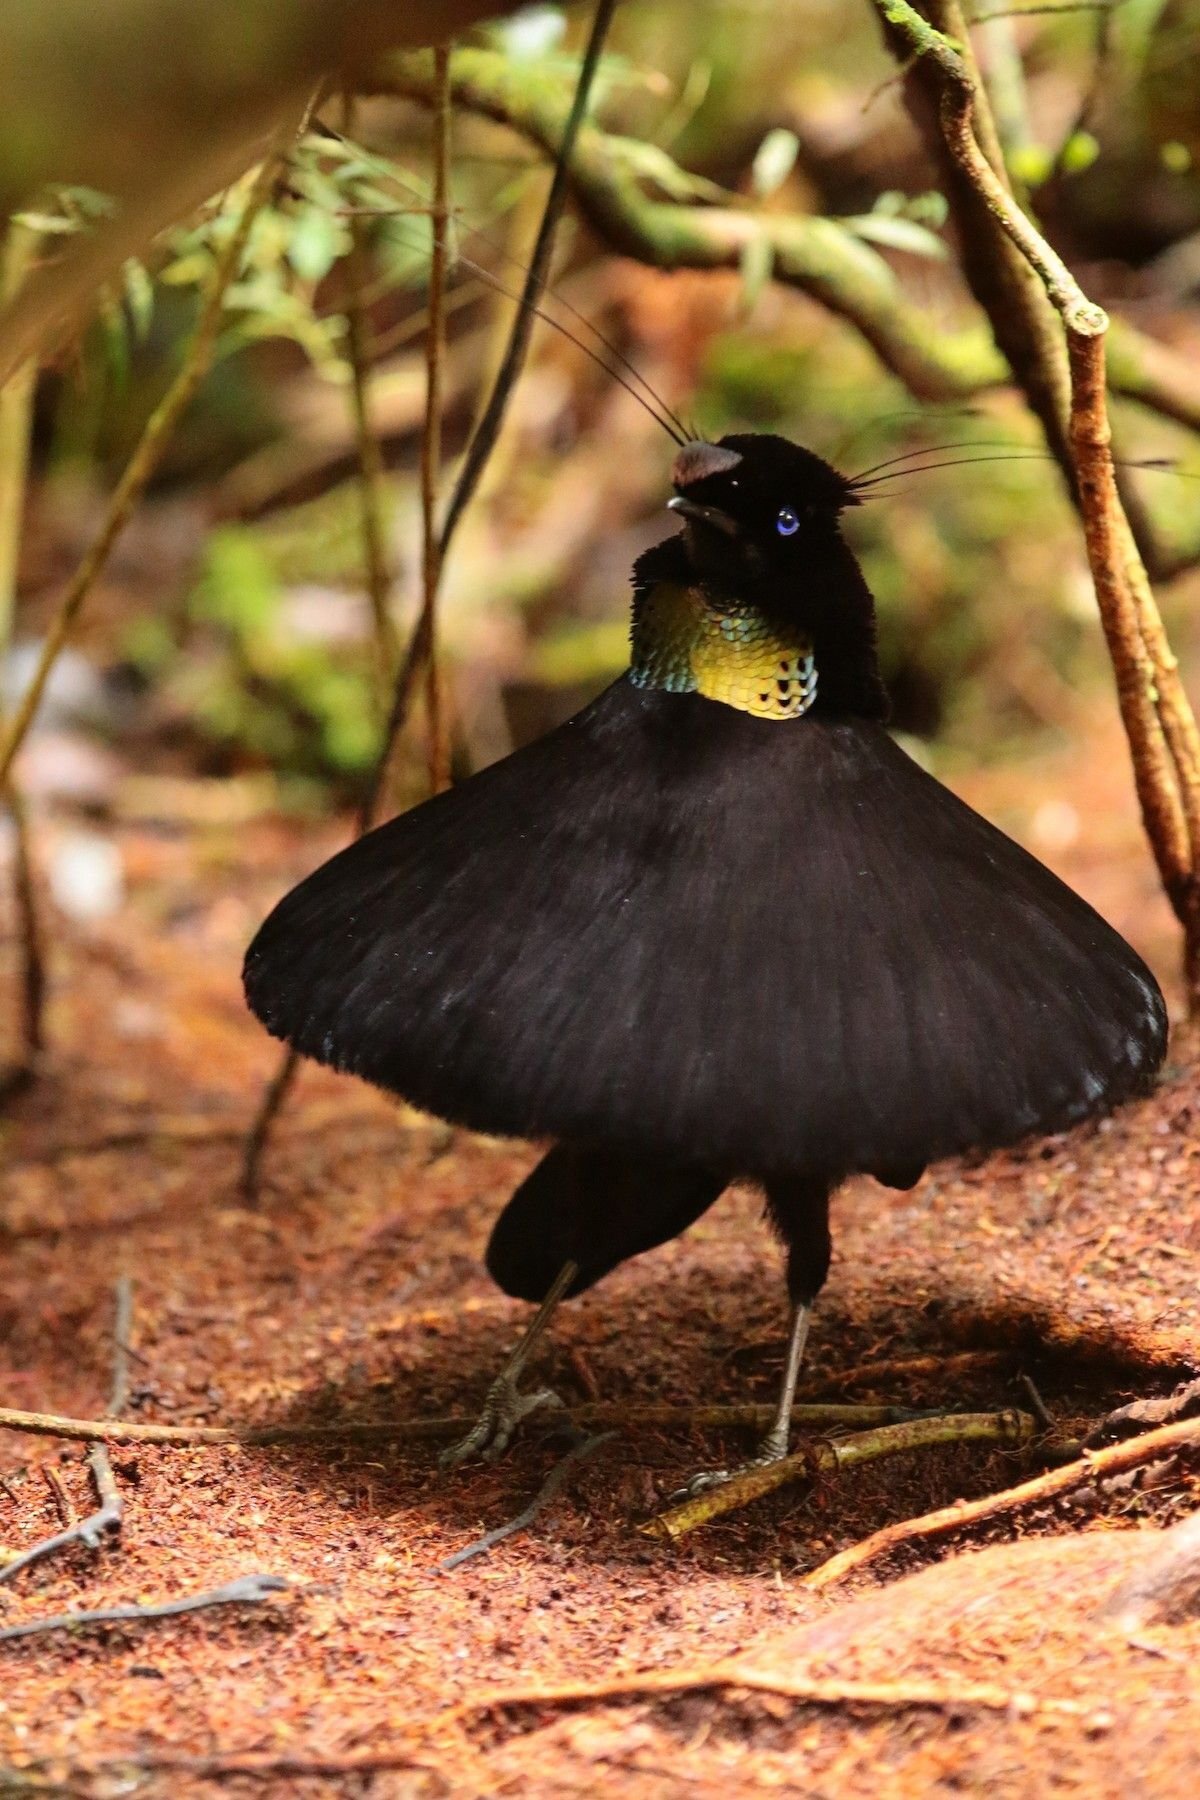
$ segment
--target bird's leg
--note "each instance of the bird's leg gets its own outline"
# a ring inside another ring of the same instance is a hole
[[[783,1381],[775,1418],[770,1428],[761,1441],[755,1456],[750,1460],[753,1467],[781,1460],[789,1452],[791,1415],[811,1317],[811,1306],[799,1304],[794,1308]]]
[[[479,1420],[463,1439],[443,1452],[439,1460],[442,1469],[455,1468],[477,1452],[490,1460],[500,1455],[508,1446],[519,1423],[536,1409],[546,1406],[561,1406],[562,1402],[552,1390],[544,1388],[525,1395],[519,1391],[518,1381],[536,1344],[546,1329],[558,1305],[580,1272],[574,1262],[568,1261],[562,1267],[509,1359],[489,1388]]]
[[[729,1480],[732,1475],[781,1460],[789,1454],[791,1416],[814,1303],[828,1273],[831,1251],[828,1213],[831,1184],[821,1179],[795,1180],[767,1182],[768,1215],[788,1244],[787,1282],[793,1312],[783,1379],[775,1418],[752,1457],[737,1470],[706,1471],[694,1477],[680,1493],[688,1497]]]
[[[723,1483],[747,1470],[765,1466],[782,1459],[789,1454],[791,1415],[811,1317],[811,1304],[797,1303],[794,1307],[783,1380],[774,1420],[750,1458],[736,1468],[703,1471],[692,1477],[673,1499],[691,1497]]]

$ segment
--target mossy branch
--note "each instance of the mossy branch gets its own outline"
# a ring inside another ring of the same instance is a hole
[[[578,207],[604,241],[621,253],[658,268],[739,269],[748,241],[765,238],[771,251],[773,278],[806,294],[856,327],[886,367],[920,400],[943,404],[961,401],[1011,382],[1012,372],[983,319],[951,332],[906,299],[884,261],[835,220],[816,216],[655,199],[648,194],[638,147],[588,120],[580,130],[570,168],[570,183]],[[559,75],[526,65],[515,65],[494,51],[465,47],[455,51],[450,75],[455,106],[511,127],[549,157],[556,153],[565,125],[571,93]],[[1109,376],[1114,389],[1200,432],[1200,370],[1124,322],[1113,327]],[[432,72],[428,57],[399,54],[388,59],[370,85],[429,106],[432,102]],[[662,172],[685,185],[687,178],[664,159]]]

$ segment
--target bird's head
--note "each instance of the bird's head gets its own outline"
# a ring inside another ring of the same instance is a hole
[[[887,707],[877,670],[874,603],[839,526],[840,514],[858,501],[853,484],[817,455],[783,438],[767,434],[733,434],[714,444],[698,441],[680,447],[671,473],[676,495],[667,504],[683,523],[683,532],[643,554],[634,571],[631,679],[638,686],[697,693],[764,718],[787,720],[814,711],[881,716]]]
[[[732,434],[714,444],[698,441],[682,446],[671,470],[675,496],[667,504],[684,522],[684,540],[693,572],[701,581],[745,595],[763,587],[783,586],[795,591],[815,562],[823,561],[840,538],[838,520],[843,509],[858,503],[850,483],[819,456],[781,437],[768,434]]]

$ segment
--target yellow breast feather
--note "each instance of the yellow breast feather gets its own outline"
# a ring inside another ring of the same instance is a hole
[[[696,588],[661,582],[639,598],[633,623],[631,680],[637,685],[675,692],[695,692],[760,718],[780,720],[802,716],[812,706],[817,694],[817,671],[810,641],[797,634],[788,634],[752,607],[719,607]]]

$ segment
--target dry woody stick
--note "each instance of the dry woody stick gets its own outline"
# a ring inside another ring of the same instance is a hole
[[[690,1532],[787,1485],[824,1474],[834,1474],[883,1457],[946,1444],[982,1443],[1015,1447],[1031,1442],[1038,1426],[1030,1415],[1010,1409],[999,1413],[952,1414],[889,1425],[843,1438],[811,1442],[792,1455],[758,1468],[751,1467],[667,1511],[642,1528],[646,1534],[677,1541]]]

